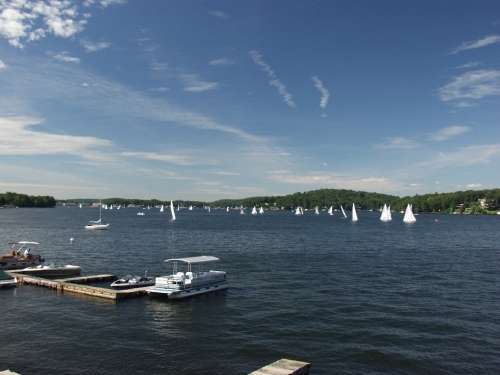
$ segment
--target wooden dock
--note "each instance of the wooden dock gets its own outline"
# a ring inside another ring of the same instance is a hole
[[[281,359],[269,365],[265,366],[260,369],[250,373],[249,375],[305,375],[309,374],[310,363],[298,361],[287,359]]]
[[[107,275],[109,274],[77,277],[62,279],[49,279],[21,274],[11,271],[7,271],[12,276],[17,277],[18,281],[26,284],[46,287],[60,291],[80,294],[113,300],[126,298],[143,296],[147,295],[146,287],[121,290],[117,290],[86,285],[81,285],[96,282],[110,281],[118,279],[115,275]]]

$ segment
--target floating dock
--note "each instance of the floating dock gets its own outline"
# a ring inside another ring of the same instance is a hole
[[[269,365],[265,366],[260,369],[250,373],[249,375],[305,375],[309,374],[310,363],[298,361],[287,359],[281,359]]]
[[[17,278],[19,282],[26,284],[40,286],[58,290],[65,292],[81,294],[97,297],[115,300],[124,298],[144,296],[148,294],[146,291],[147,287],[137,288],[122,290],[117,290],[100,287],[85,285],[81,285],[96,282],[113,281],[118,278],[114,275],[110,275],[106,274],[102,275],[85,276],[61,279],[49,279],[21,274],[13,271],[7,271],[10,275]]]

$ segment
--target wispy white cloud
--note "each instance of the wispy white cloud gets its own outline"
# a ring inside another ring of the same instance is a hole
[[[500,42],[500,35],[491,35],[482,39],[472,42],[464,42],[450,53],[454,54],[466,50],[480,48],[488,45],[491,44]]]
[[[149,91],[164,92],[170,91],[170,89],[168,88],[163,87],[159,87],[157,88],[153,88],[149,89]]]
[[[169,64],[165,63],[152,62],[151,65],[151,69],[157,71],[166,70]]]
[[[477,61],[476,62],[472,62],[455,67],[453,68],[456,69],[464,69],[476,67],[481,65],[481,62]]]
[[[380,143],[376,144],[373,144],[372,147],[376,149],[411,149],[420,147],[421,146],[417,143],[413,141],[400,137],[397,137],[393,138],[387,138],[385,142]]]
[[[152,160],[170,163],[181,165],[194,165],[200,163],[190,161],[188,157],[176,155],[171,155],[149,152],[123,152],[119,155],[127,157],[132,157],[150,160]]]
[[[193,74],[187,74],[181,76],[185,83],[184,91],[193,92],[200,92],[204,91],[211,90],[218,88],[219,82],[207,82],[201,81],[197,75]]]
[[[285,102],[290,106],[294,108],[297,107],[293,101],[293,96],[288,92],[286,87],[277,77],[275,73],[267,63],[263,62],[262,57],[258,51],[250,51],[249,53],[251,56],[255,64],[256,64],[262,68],[262,70],[268,74],[270,78],[274,78],[268,83],[278,89],[278,93],[283,96]]]
[[[0,70],[8,68],[7,67],[7,66],[1,59],[0,61]]]
[[[83,4],[86,7],[88,7],[94,4],[97,4],[104,8],[114,4],[118,4],[119,5],[124,4],[128,1],[126,0],[85,0]]]
[[[437,131],[433,133],[429,134],[429,139],[433,141],[442,141],[447,140],[455,136],[468,132],[472,130],[472,128],[465,126],[451,126],[444,128]]]
[[[461,99],[480,99],[487,96],[500,95],[500,71],[494,70],[477,70],[473,71],[467,72],[459,76],[453,77],[453,82],[450,83],[438,89],[442,101],[451,101]]]
[[[82,45],[88,54],[90,52],[94,52],[111,47],[111,43],[107,42],[102,42],[94,43],[89,40],[85,38],[80,40],[81,47]]]
[[[38,119],[21,117],[9,117],[11,118],[0,117],[0,133],[3,135],[0,138],[0,155],[46,155],[63,154],[76,155],[84,157],[88,156],[98,149],[112,147],[112,142],[103,139],[92,137],[72,136],[46,133],[32,130],[31,127],[41,124],[42,120]]]
[[[53,56],[57,60],[64,62],[80,63],[80,59],[75,57],[72,57],[68,55],[68,52],[62,52]]]
[[[229,16],[227,13],[219,11],[210,11],[209,14],[215,17],[222,18],[220,19],[225,19],[230,18],[230,14]]]
[[[325,109],[328,103],[329,98],[329,94],[327,89],[324,88],[322,82],[317,76],[313,76],[312,79],[315,83],[315,87],[321,92],[322,96],[320,103],[320,107],[324,109]]]
[[[437,156],[431,160],[417,164],[417,167],[427,167],[431,169],[438,169],[451,166],[462,166],[482,164],[491,163],[496,158],[500,158],[500,144],[491,144],[487,145],[479,145],[460,148],[455,152],[447,153],[439,152]]]
[[[298,175],[291,170],[274,170],[266,173],[267,178],[273,181],[287,184],[308,186],[311,188],[318,188],[326,186],[330,188],[343,189],[351,189],[365,191],[392,192],[409,190],[416,187],[408,183],[405,183],[384,177],[365,176],[357,174],[350,174],[330,173],[323,171],[303,173]]]
[[[210,61],[209,65],[234,65],[235,63],[234,61],[226,58],[222,58],[218,59]]]
[[[481,183],[477,183],[475,184],[468,184],[464,186],[468,189],[478,189],[482,187],[482,184]]]

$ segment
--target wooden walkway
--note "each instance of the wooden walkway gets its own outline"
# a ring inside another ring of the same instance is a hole
[[[265,366],[260,369],[250,373],[249,375],[305,375],[309,374],[310,363],[298,361],[287,359],[281,359],[269,365]]]
[[[47,287],[47,288],[56,289],[65,292],[81,294],[102,298],[111,299],[113,300],[126,298],[143,296],[147,295],[146,287],[123,290],[117,290],[105,288],[86,285],[81,285],[94,282],[111,281],[117,279],[115,275],[107,275],[109,274],[99,275],[78,277],[62,279],[49,279],[21,274],[12,271],[8,271],[9,274],[17,278],[19,282],[26,284]]]

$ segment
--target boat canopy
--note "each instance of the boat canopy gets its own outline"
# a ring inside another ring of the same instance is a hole
[[[164,261],[167,262],[184,262],[190,264],[194,264],[210,262],[217,261],[219,260],[219,258],[212,256],[199,256],[197,257],[180,258],[168,259]]]
[[[9,280],[13,280],[14,278],[2,270],[0,268],[0,280],[2,281]]]

